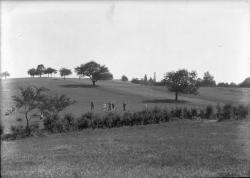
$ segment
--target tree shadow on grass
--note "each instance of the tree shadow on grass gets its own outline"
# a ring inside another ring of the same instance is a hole
[[[144,103],[188,103],[188,101],[182,100],[175,101],[174,99],[153,99],[151,100],[145,100],[141,102]]]
[[[60,85],[61,87],[68,88],[95,88],[99,86],[94,86],[90,84],[67,84],[65,85]]]

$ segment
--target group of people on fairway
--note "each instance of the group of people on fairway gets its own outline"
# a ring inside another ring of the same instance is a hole
[[[117,109],[115,105],[115,104],[110,101],[108,103],[104,103],[103,106],[103,111],[115,111]],[[94,111],[95,107],[94,103],[92,100],[90,104],[91,106],[91,111]],[[124,101],[122,105],[122,110],[125,111],[126,111],[126,104]]]

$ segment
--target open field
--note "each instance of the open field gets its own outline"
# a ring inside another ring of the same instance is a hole
[[[244,88],[200,88],[198,95],[180,95],[179,98],[181,102],[177,103],[173,102],[174,94],[167,91],[166,87],[147,86],[132,84],[128,82],[114,81],[97,81],[98,86],[94,88],[91,86],[91,82],[87,79],[67,79],[65,80],[56,78],[25,78],[23,79],[12,79],[2,80],[1,84],[1,117],[5,126],[5,130],[8,130],[9,126],[17,124],[16,122],[16,118],[21,117],[20,115],[14,114],[8,117],[4,116],[5,111],[10,108],[13,104],[11,100],[11,96],[18,94],[18,87],[32,85],[45,87],[50,89],[49,93],[54,94],[65,94],[75,100],[75,104],[67,108],[64,112],[69,112],[77,116],[90,111],[90,102],[93,100],[95,104],[95,112],[99,113],[103,112],[103,104],[109,101],[115,103],[118,112],[122,112],[122,103],[123,101],[127,103],[127,110],[132,111],[136,111],[144,109],[146,103],[148,107],[172,108],[177,106],[180,107],[184,106],[187,107],[203,107],[209,104],[215,105],[218,103],[232,103],[237,104],[241,103],[249,105],[250,101],[250,89]]]
[[[136,177],[140,178],[151,177],[206,177],[239,176],[250,176],[250,146],[249,142],[250,138],[250,123],[247,121],[211,122],[193,121],[182,120],[163,124],[106,129],[88,130],[70,133],[49,135],[41,138],[34,137],[25,139],[2,143],[2,177],[84,177],[88,178],[101,177],[121,177],[132,178]]]

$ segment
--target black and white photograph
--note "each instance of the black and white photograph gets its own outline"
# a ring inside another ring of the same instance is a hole
[[[1,177],[8,178],[148,178],[223,177],[250,177],[250,0],[145,0],[23,0],[0,0],[0,91]]]

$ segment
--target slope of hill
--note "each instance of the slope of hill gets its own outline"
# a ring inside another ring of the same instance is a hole
[[[48,88],[50,94],[65,94],[75,100],[75,104],[67,108],[64,112],[69,112],[77,116],[90,111],[90,102],[93,101],[95,105],[95,112],[103,112],[103,104],[110,101],[115,103],[118,112],[121,112],[123,102],[127,102],[127,109],[130,111],[140,110],[144,108],[146,103],[148,107],[166,107],[170,108],[178,106],[193,107],[202,107],[209,104],[215,105],[218,103],[240,103],[249,104],[250,100],[250,89],[244,88],[200,88],[198,95],[179,95],[180,102],[176,103],[173,101],[174,95],[173,93],[167,91],[166,87],[146,86],[118,81],[97,81],[98,86],[93,88],[90,81],[87,79],[66,79],[66,80],[55,78],[25,78],[21,79],[9,79],[1,81],[1,115],[4,123],[21,116],[15,115],[6,117],[4,114],[6,110],[10,108],[13,104],[11,96],[19,94],[18,88],[28,86],[28,85],[41,86]]]
[[[239,86],[244,87],[250,87],[250,77],[246,78],[243,82],[239,84]]]

